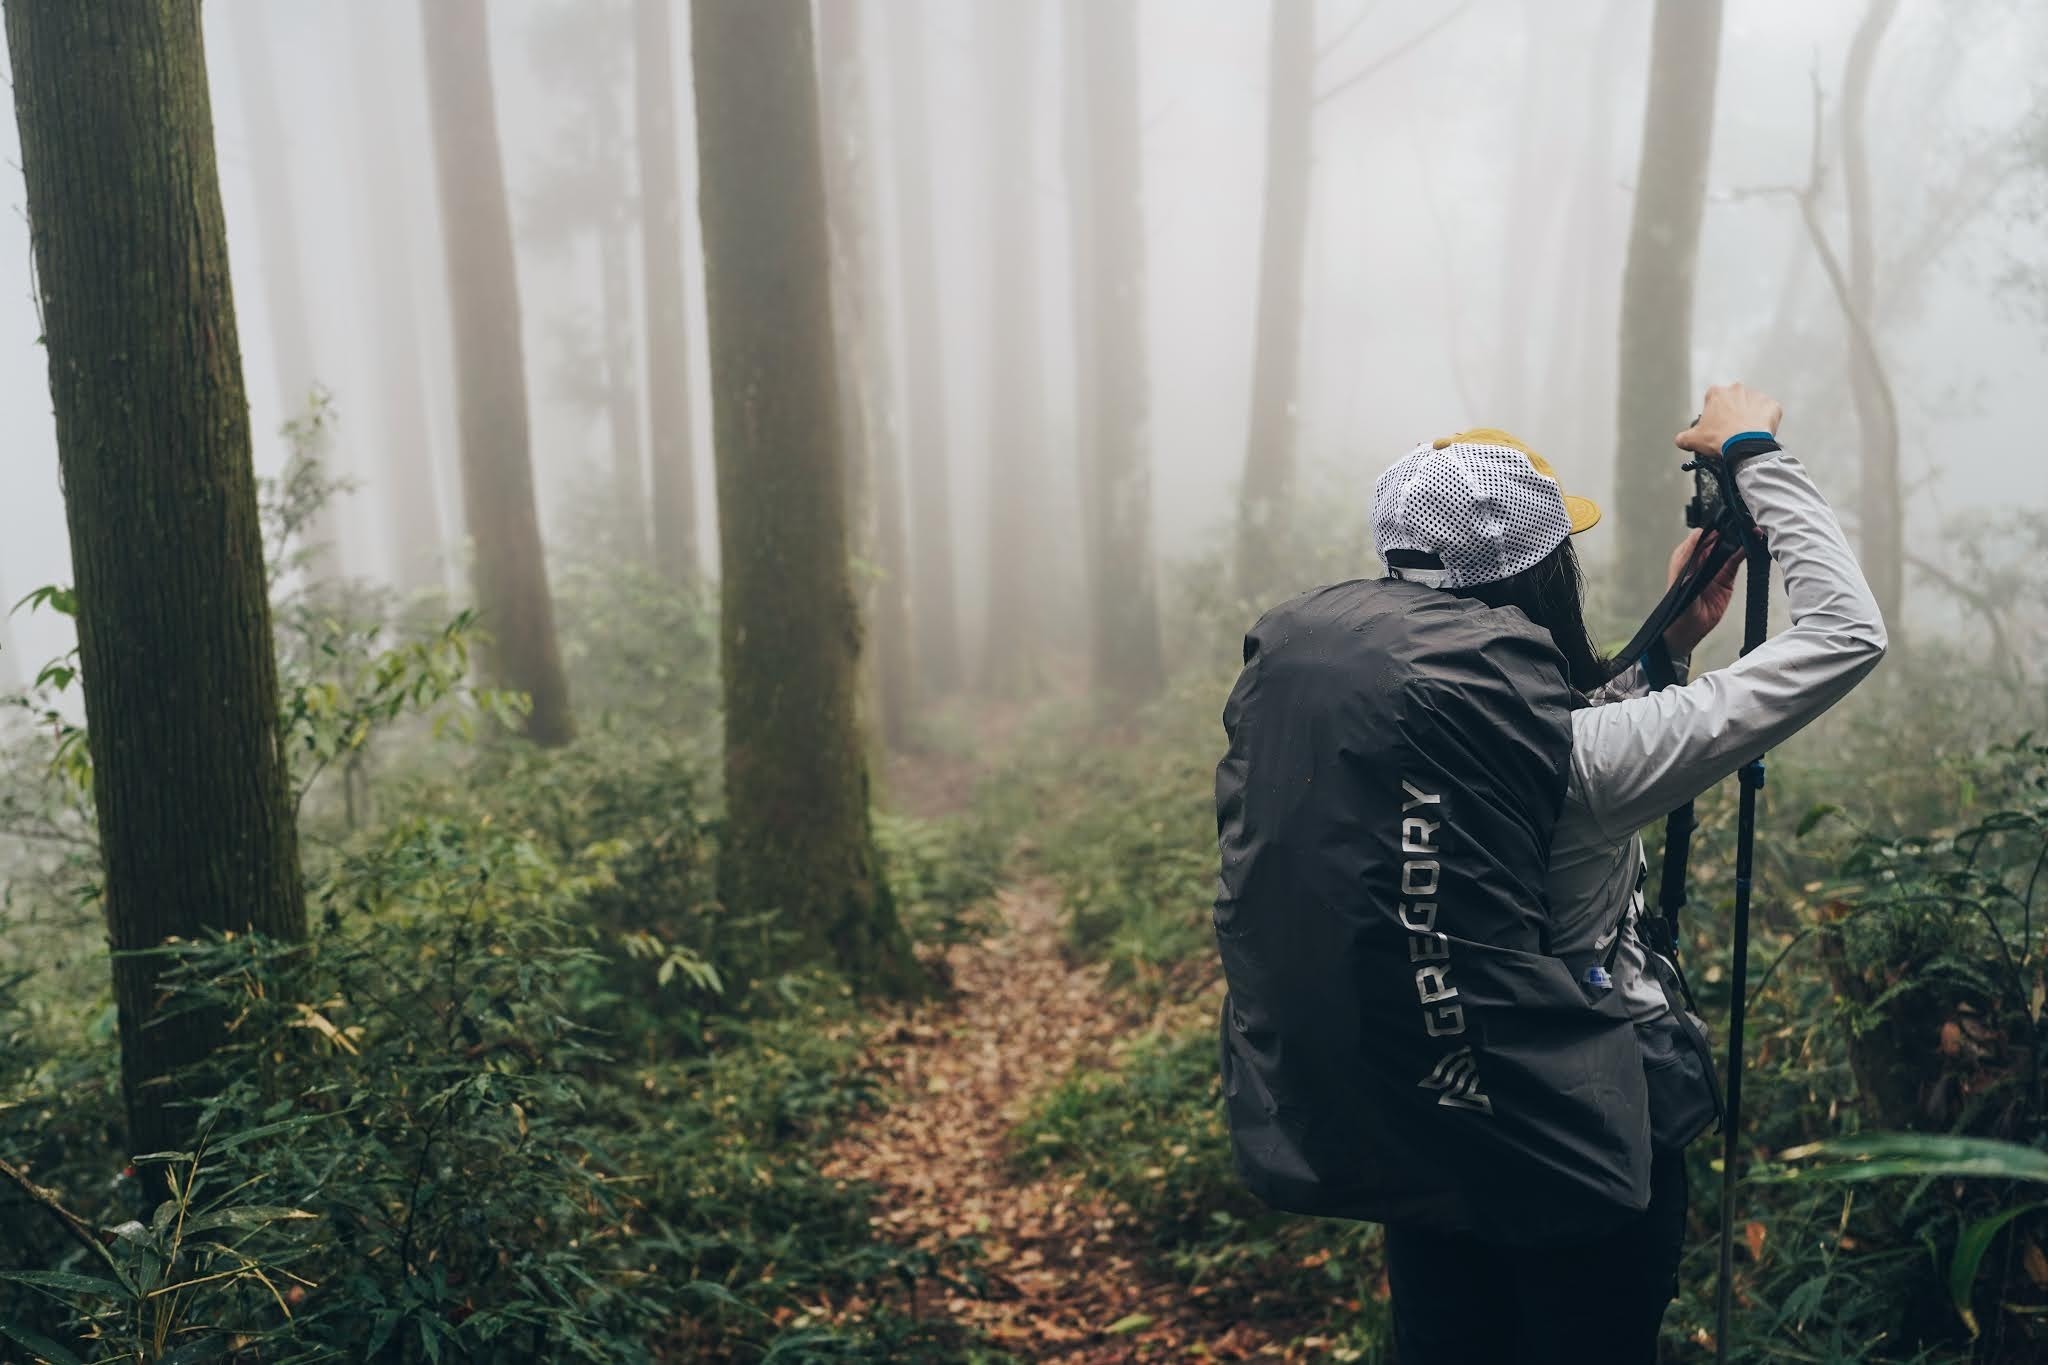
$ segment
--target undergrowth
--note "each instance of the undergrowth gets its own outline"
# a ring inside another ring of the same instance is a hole
[[[130,1156],[123,1143],[118,1058],[83,761],[60,667],[20,707],[30,723],[11,728],[0,834],[11,841],[0,989],[0,1214],[0,1358],[69,1361],[953,1361],[994,1358],[961,1331],[910,1312],[921,1287],[980,1288],[973,1242],[904,1250],[875,1237],[870,1190],[823,1175],[822,1152],[853,1117],[889,1098],[862,1059],[873,1012],[828,970],[792,970],[775,918],[719,903],[715,623],[700,596],[670,593],[645,573],[583,571],[571,552],[559,586],[582,738],[545,752],[510,736],[519,701],[470,688],[465,675],[477,624],[429,599],[400,603],[368,590],[279,587],[280,672],[305,845],[312,934],[295,946],[243,936],[171,945],[162,1012],[197,1010],[224,1023],[228,1045],[180,1083],[195,1122],[189,1148]],[[909,918],[936,939],[972,932],[1002,855],[980,825],[895,819],[884,823],[886,872]],[[270,521],[288,535],[320,493],[319,479],[295,470]]]
[[[1902,663],[1770,760],[1754,915],[1743,1145],[1751,1171],[1738,1193],[1735,1359],[1762,1361],[2013,1361],[2038,1359],[2048,1301],[2048,1219],[2012,1180],[1938,1178],[1847,1186],[1789,1180],[1781,1154],[1829,1139],[1886,1129],[1966,1133],[2043,1145],[2044,860],[2048,860],[2048,749],[2018,734],[2036,703],[1986,682],[1965,702],[1953,675],[1927,676]],[[1219,715],[1229,676],[1189,674],[1137,720],[1110,731],[1073,715],[1051,719],[982,804],[1026,829],[1025,847],[1062,892],[1070,951],[1111,965],[1112,978],[1165,1018],[1212,1011],[1221,994],[1208,923],[1216,876],[1210,776],[1223,743]],[[1017,1134],[1022,1161],[1069,1170],[1117,1201],[1154,1239],[1160,1265],[1213,1295],[1326,1310],[1318,1330],[1361,1352],[1384,1340],[1383,1277],[1370,1231],[1268,1214],[1248,1202],[1228,1164],[1211,1028],[1186,1025],[1129,1047],[1110,1069],[1077,1073],[1047,1095]],[[1715,1030],[1727,1021],[1734,798],[1727,789],[1703,799],[1685,925],[1688,967]],[[1667,1341],[1680,1358],[1707,1351],[1713,1319],[1719,1141],[1707,1138],[1689,1152],[1695,1197],[1680,1299],[1666,1319]]]

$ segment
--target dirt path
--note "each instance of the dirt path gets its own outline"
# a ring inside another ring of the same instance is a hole
[[[977,1236],[989,1285],[985,1296],[927,1296],[918,1311],[973,1327],[1022,1359],[1075,1365],[1148,1360],[1277,1358],[1282,1354],[1266,1328],[1207,1313],[1200,1293],[1147,1272],[1142,1241],[1070,1177],[1020,1178],[1008,1160],[1008,1134],[1031,1101],[1081,1061],[1101,1060],[1133,1021],[1121,1016],[1095,967],[1071,967],[1061,956],[1053,890],[1040,882],[1001,892],[1002,929],[978,944],[955,947],[947,954],[956,993],[901,1017],[877,1042],[877,1060],[894,1077],[897,1102],[850,1132],[830,1153],[827,1174],[878,1185],[877,1233],[891,1241],[935,1250],[954,1237]]]

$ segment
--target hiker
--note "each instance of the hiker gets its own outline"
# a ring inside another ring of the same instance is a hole
[[[1387,578],[1322,588],[1274,609],[1247,636],[1246,666],[1224,715],[1232,746],[1216,777],[1222,873],[1215,928],[1230,990],[1222,1023],[1224,1090],[1240,1172],[1277,1208],[1382,1222],[1401,1365],[1579,1359],[1653,1363],[1661,1317],[1675,1294],[1688,1194],[1682,1150],[1719,1112],[1710,1050],[1643,929],[1645,862],[1638,831],[1788,738],[1853,689],[1885,652],[1885,627],[1834,515],[1800,464],[1777,446],[1780,404],[1739,384],[1709,389],[1699,420],[1676,438],[1681,450],[1725,460],[1785,580],[1791,627],[1731,666],[1652,694],[1638,665],[1614,677],[1587,632],[1573,535],[1598,521],[1595,504],[1564,492],[1549,464],[1504,432],[1478,429],[1416,448],[1377,480],[1373,520]],[[1663,637],[1679,667],[1728,609],[1738,556],[1714,577]]]

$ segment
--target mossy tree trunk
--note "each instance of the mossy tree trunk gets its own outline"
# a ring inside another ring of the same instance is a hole
[[[428,90],[450,296],[465,518],[473,542],[475,595],[484,627],[492,636],[486,664],[493,682],[530,696],[526,734],[541,745],[562,744],[574,735],[567,685],[560,660],[534,494],[518,286],[493,95],[484,0],[422,0]]]
[[[1722,13],[1721,0],[1657,0],[1652,26],[1649,82],[1633,216],[1624,273],[1620,321],[1614,512],[1619,574],[1623,590],[1648,603],[1659,593],[1671,547],[1683,532],[1683,507],[1688,485],[1672,446],[1672,436],[1692,418],[1699,400],[1691,370],[1694,278],[1711,142]]]
[[[635,86],[646,309],[647,383],[656,563],[671,582],[682,585],[697,581],[699,570],[686,337],[683,219],[671,43],[670,0],[635,0]]]
[[[872,624],[868,671],[881,740],[891,749],[900,750],[911,744],[916,685],[910,603],[907,535],[886,270],[877,223],[879,209],[870,96],[873,55],[862,27],[865,11],[856,5],[826,4],[817,9],[821,86],[825,101],[826,171],[834,247],[835,319],[838,325],[844,438],[855,558],[871,566],[862,583],[863,619]]]
[[[1279,591],[1283,560],[1293,534],[1304,269],[1313,160],[1315,56],[1315,0],[1272,0],[1268,63],[1265,190],[1249,423],[1238,525],[1236,572],[1239,593],[1259,601]]]
[[[5,21],[75,580],[79,645],[120,1037],[130,1150],[140,1152],[179,1146],[191,1115],[173,1106],[176,1072],[211,1053],[220,1021],[202,1012],[155,1019],[161,958],[141,955],[171,940],[250,929],[287,941],[305,935],[305,911],[285,759],[244,384],[228,265],[198,0],[6,0]]]
[[[727,818],[720,870],[723,897],[738,907],[777,911],[806,958],[835,961],[864,990],[911,990],[922,981],[881,872],[870,830],[868,768],[856,721],[860,629],[849,577],[817,84],[809,0],[751,0],[745,4],[698,4],[692,10],[701,218],[704,231],[721,569],[721,626]]]
[[[945,342],[941,332],[927,92],[926,42],[928,35],[925,0],[893,0],[884,10],[890,38],[890,79],[899,261],[902,274],[903,332],[907,414],[905,450],[909,484],[912,611],[922,692],[933,697],[950,693],[960,686],[961,667],[951,511],[946,402]]]
[[[980,681],[984,691],[1003,697],[1029,693],[1039,645],[1037,584],[1045,574],[1040,520],[1043,498],[1044,424],[1043,340],[1039,308],[1037,186],[1033,100],[1037,66],[1038,8],[1031,5],[993,4],[982,9],[988,158],[990,299],[988,370],[987,642]]]
[[[1076,224],[1076,308],[1087,334],[1080,352],[1086,372],[1080,421],[1088,463],[1081,486],[1092,540],[1092,660],[1095,687],[1110,701],[1125,707],[1161,691],[1164,673],[1152,550],[1151,470],[1148,430],[1149,384],[1145,342],[1144,239],[1136,0],[1070,0],[1064,14],[1069,27],[1071,132],[1067,140]]]
[[[445,585],[446,557],[427,408],[411,237],[406,230],[409,214],[397,168],[417,153],[399,131],[388,74],[391,47],[376,7],[355,4],[349,14],[357,103],[355,124],[361,156],[361,213],[369,275],[366,283],[377,331],[377,379],[381,401],[384,484],[382,503],[388,510],[395,586],[407,595]]]

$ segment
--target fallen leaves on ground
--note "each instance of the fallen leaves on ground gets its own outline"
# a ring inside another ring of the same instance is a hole
[[[1008,1134],[1033,1100],[1079,1063],[1101,1063],[1134,1022],[1119,1009],[1097,966],[1070,966],[1061,954],[1053,890],[1043,883],[1027,883],[999,894],[1002,928],[988,940],[947,950],[955,994],[893,1019],[875,1041],[876,1062],[893,1078],[897,1102],[850,1130],[828,1156],[827,1175],[878,1187],[874,1224],[883,1239],[936,1253],[961,1237],[979,1240],[987,1292],[926,1294],[915,1311],[950,1318],[1025,1360],[1082,1365],[1129,1361],[1311,1359],[1306,1343],[1290,1348],[1285,1324],[1240,1321],[1225,1298],[1177,1283],[1150,1269],[1142,1237],[1072,1175],[1022,1178],[1009,1161]]]

